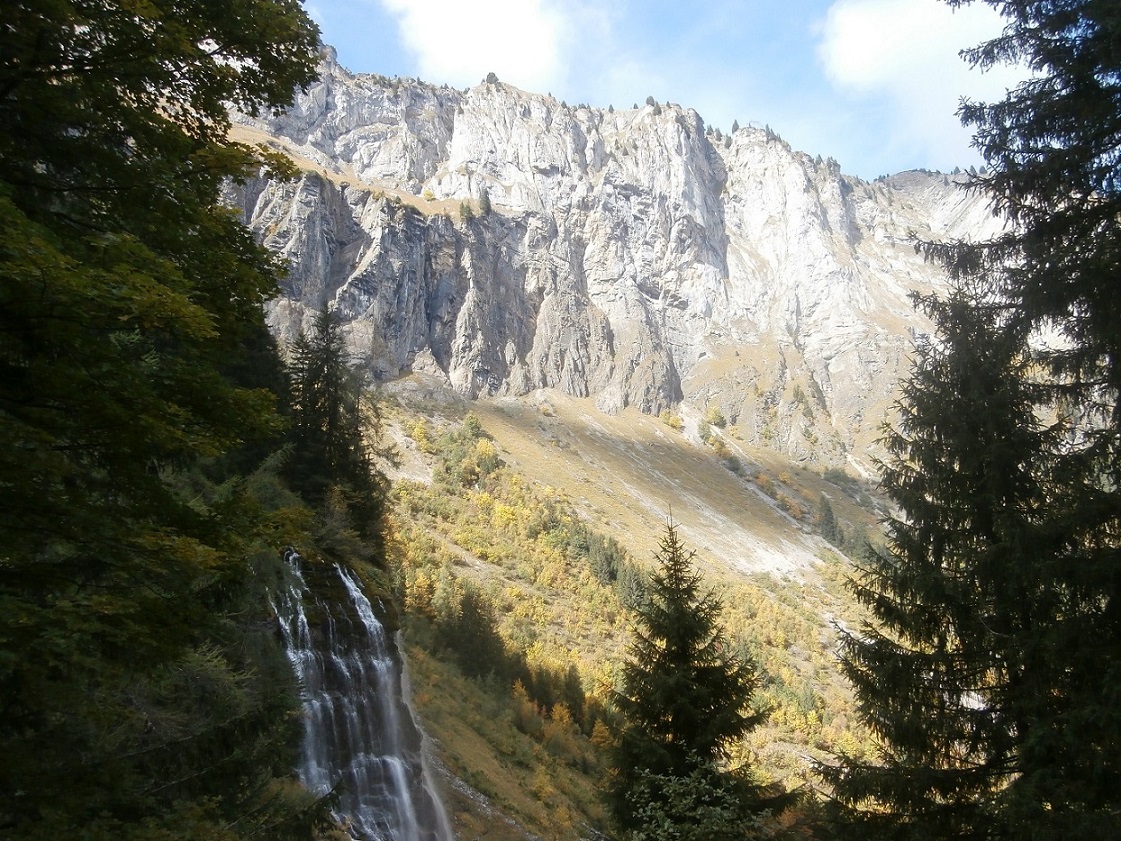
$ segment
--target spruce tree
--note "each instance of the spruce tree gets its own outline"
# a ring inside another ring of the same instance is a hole
[[[1081,0],[1063,3],[1018,0],[997,4],[1008,20],[1004,34],[968,54],[980,66],[1013,59],[1029,65],[1036,74],[995,104],[966,103],[962,120],[976,128],[975,142],[985,156],[989,175],[979,184],[1013,223],[1007,234],[987,243],[952,244],[939,252],[959,277],[986,281],[998,292],[1020,334],[1036,336],[1031,345],[1042,389],[1037,412],[1063,420],[1063,439],[1048,449],[1045,531],[1052,547],[1035,602],[1059,601],[1054,618],[1037,629],[1034,647],[1051,653],[1037,679],[1049,693],[1048,720],[1025,743],[1022,762],[1028,765],[1006,794],[1011,806],[1040,836],[1069,837],[1090,832],[1121,836],[1121,708],[1114,702],[1121,682],[1121,392],[1121,54],[1121,16],[1115,3]]]
[[[614,752],[609,804],[620,827],[646,838],[644,821],[652,815],[681,815],[669,801],[677,784],[692,778],[706,781],[707,793],[697,793],[698,802],[725,803],[731,790],[745,817],[755,804],[756,791],[743,777],[721,769],[730,745],[759,725],[764,715],[749,706],[759,682],[753,664],[732,654],[719,621],[722,604],[711,592],[702,592],[700,575],[691,564],[696,552],[687,552],[674,525],[668,523],[656,556],[660,566],[650,579],[646,598],[636,610],[634,636],[614,701],[624,720]]]
[[[842,532],[828,497],[823,492],[819,497],[817,517],[818,531],[825,540],[836,546],[842,542]]]
[[[288,473],[293,483],[309,503],[322,506],[331,490],[337,492],[349,513],[352,526],[365,537],[379,538],[387,490],[385,478],[371,463],[380,426],[377,405],[367,395],[360,373],[353,364],[342,333],[339,315],[324,308],[315,317],[311,334],[300,334],[290,350],[288,368],[291,396],[291,422]]]
[[[973,185],[993,198],[996,208],[1014,223],[1007,233],[992,241],[971,244],[951,243],[937,250],[959,277],[983,277],[997,286],[1022,322],[1058,330],[1066,339],[1041,352],[1058,389],[1075,393],[1077,399],[1103,412],[1114,432],[1121,423],[1115,405],[1121,382],[1121,316],[1116,281],[1121,237],[1121,18],[1114,3],[1086,0],[1055,3],[1044,0],[985,0],[1003,12],[1008,21],[1003,35],[966,53],[971,62],[985,69],[999,62],[1020,61],[1036,73],[995,104],[966,102],[960,111],[964,124],[975,127],[975,144],[986,158],[989,174]],[[1114,451],[1111,470],[1118,470]]]
[[[965,103],[961,112],[987,162],[987,175],[973,180],[1012,224],[991,242],[928,244],[928,251],[947,265],[961,290],[977,290],[960,317],[983,327],[977,338],[1001,352],[987,355],[953,340],[955,315],[938,318],[954,364],[935,365],[925,353],[904,401],[904,420],[897,437],[885,482],[907,518],[892,528],[893,554],[873,561],[860,591],[881,624],[847,643],[846,664],[856,683],[863,716],[883,738],[887,771],[847,762],[829,773],[845,803],[870,820],[880,813],[904,836],[1121,837],[1121,606],[1121,368],[1121,286],[1121,21],[1115,2],[988,1],[1008,18],[1003,35],[967,54],[980,67],[1017,59],[1036,73],[996,104]],[[972,366],[991,386],[957,394],[946,377]],[[995,433],[978,438],[954,416],[990,423]],[[933,445],[944,449],[938,460],[921,457]],[[918,386],[944,399],[919,401]]]
[[[1044,721],[1023,740],[1016,777],[1005,796],[1009,807],[1038,837],[1121,836],[1121,712],[1116,700],[1121,683],[1121,339],[1121,51],[1121,17],[1116,3],[1082,0],[1063,3],[1019,0],[999,5],[1008,20],[1003,36],[972,51],[971,59],[982,66],[1011,59],[1027,63],[1037,73],[996,104],[965,104],[961,116],[974,128],[990,174],[981,184],[1013,224],[1007,234],[989,243],[952,245],[942,255],[962,278],[980,278],[994,285],[1020,334],[1039,337],[1030,344],[1043,388],[1036,412],[1062,420],[1064,438],[1048,448],[1044,531],[1050,551],[1036,571],[1040,583],[1031,600],[1045,618],[1033,631],[1032,650],[1048,653],[1031,677],[1046,697]]]
[[[882,487],[902,512],[887,522],[889,549],[868,554],[854,592],[876,620],[843,637],[842,664],[856,691],[861,717],[882,742],[882,761],[870,765],[849,759],[824,773],[865,832],[881,838],[1001,836],[1008,828],[1000,814],[1003,794],[1016,772],[1023,773],[1022,748],[1046,719],[1047,691],[1038,681],[1043,652],[1036,637],[1038,626],[1054,619],[1060,605],[1040,592],[1052,545],[1042,526],[1047,491],[1039,476],[1056,430],[1039,424],[1034,411],[1037,388],[1029,379],[1031,361],[1002,308],[959,293],[946,302],[927,299],[923,305],[938,327],[938,339],[920,342],[913,374],[903,387],[898,424],[882,440],[888,455],[882,465]],[[871,801],[885,807],[859,811]]]

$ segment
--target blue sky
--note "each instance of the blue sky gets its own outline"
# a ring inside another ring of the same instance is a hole
[[[462,88],[477,84],[490,72],[525,90],[551,94],[572,104],[626,107],[652,96],[696,109],[707,123],[727,132],[733,123],[768,125],[800,150],[836,158],[847,173],[869,178],[913,168],[951,170],[981,163],[954,112],[961,95],[992,102],[1017,80],[1016,71],[1003,68],[985,73],[969,68],[957,53],[999,33],[1002,21],[989,7],[979,3],[954,11],[938,0],[602,0],[306,0],[308,10],[321,28],[323,40],[337,49],[340,63],[353,71],[408,76]]]

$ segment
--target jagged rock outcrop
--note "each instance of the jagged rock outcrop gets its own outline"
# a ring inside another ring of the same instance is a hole
[[[290,259],[292,269],[270,311],[270,323],[284,339],[296,334],[312,310],[329,303],[343,315],[352,345],[380,379],[420,369],[440,375],[467,397],[525,393],[543,387],[594,398],[605,412],[632,405],[654,413],[683,400],[701,408],[717,404],[745,439],[802,458],[838,463],[867,446],[904,368],[912,335],[928,326],[913,311],[907,294],[941,288],[944,276],[915,253],[913,238],[982,237],[1000,225],[980,198],[941,174],[908,173],[870,184],[842,174],[835,163],[797,152],[768,129],[746,126],[725,139],[706,129],[698,113],[672,104],[606,110],[566,104],[495,82],[460,91],[413,80],[351,75],[326,51],[320,79],[285,114],[266,120],[237,116],[241,136],[286,150],[306,171],[296,182],[253,181],[233,197],[263,242]]]

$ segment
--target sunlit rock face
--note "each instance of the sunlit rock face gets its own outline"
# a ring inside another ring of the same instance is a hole
[[[631,406],[654,413],[682,402],[699,409],[718,404],[743,440],[830,465],[862,460],[906,367],[913,336],[930,328],[914,311],[908,295],[944,289],[945,275],[915,252],[914,238],[984,237],[1000,227],[983,200],[947,175],[911,172],[870,183],[841,174],[836,163],[796,151],[767,128],[747,126],[728,136],[706,128],[698,113],[674,104],[604,109],[570,105],[493,81],[462,92],[413,80],[351,75],[326,51],[319,78],[285,114],[264,120],[238,116],[240,138],[268,143],[291,154],[305,171],[296,181],[255,180],[233,198],[265,245],[290,259],[291,270],[269,312],[270,323],[282,339],[291,339],[325,303],[344,316],[350,342],[375,376],[386,380],[418,369],[438,375],[467,397],[521,394],[545,387],[592,398],[607,413]]]

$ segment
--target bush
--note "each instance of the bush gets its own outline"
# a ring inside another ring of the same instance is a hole
[[[684,424],[681,416],[673,413],[667,409],[660,413],[659,418],[663,423],[672,429],[679,432],[683,430]]]
[[[706,420],[702,419],[698,425],[698,434],[702,442],[706,444],[710,444],[714,438],[711,430],[711,426]]]
[[[708,408],[704,416],[704,420],[711,425],[719,428],[723,428],[727,425],[727,420],[720,407],[715,405]]]

